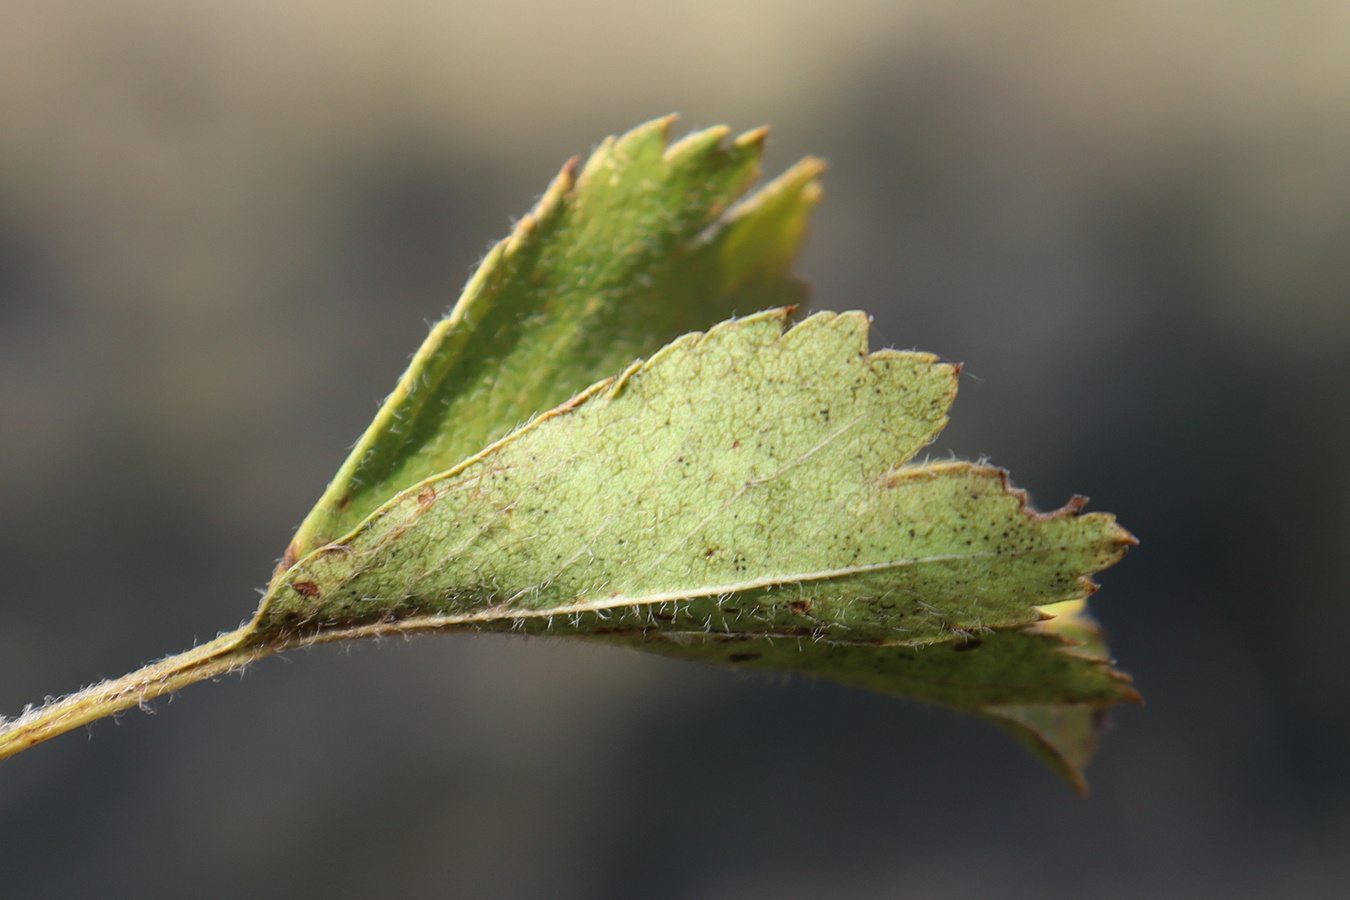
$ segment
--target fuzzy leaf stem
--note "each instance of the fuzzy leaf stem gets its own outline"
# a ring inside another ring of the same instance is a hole
[[[245,626],[188,651],[163,659],[116,679],[108,680],[61,698],[50,700],[41,707],[28,709],[17,718],[0,721],[0,758],[4,758],[86,724],[135,706],[142,706],[155,698],[199,681],[216,677],[241,668],[254,660],[276,653],[280,648],[248,644],[247,639],[253,627]]]

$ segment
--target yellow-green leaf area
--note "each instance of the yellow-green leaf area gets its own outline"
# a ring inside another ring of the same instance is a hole
[[[709,326],[730,315],[799,302],[804,289],[787,271],[804,235],[807,215],[819,198],[820,161],[806,158],[746,201],[736,203],[758,175],[765,129],[730,140],[724,126],[697,132],[668,147],[669,117],[603,142],[582,168],[570,162],[512,233],[489,252],[448,317],[434,327],[397,386],[296,535],[281,567],[344,535],[402,489],[456,465],[512,429],[685,332]]]
[[[943,428],[956,388],[957,368],[922,352],[868,351],[868,319],[860,313],[822,313],[786,329],[786,311],[776,309],[681,337],[652,357],[525,426],[461,465],[402,492],[346,538],[304,558],[274,584],[257,621],[260,633],[358,632],[399,622],[411,629],[472,627],[615,637],[659,630],[803,638],[840,644],[914,646],[962,638],[973,632],[1038,622],[1040,605],[1081,598],[1093,589],[1086,576],[1118,560],[1131,538],[1106,514],[1034,514],[998,469],[964,463],[905,465]]]

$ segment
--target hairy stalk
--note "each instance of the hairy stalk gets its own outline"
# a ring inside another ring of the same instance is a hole
[[[151,664],[117,679],[103,682],[29,710],[13,720],[0,720],[0,758],[7,757],[68,731],[194,683],[236,670],[255,660],[274,654],[286,647],[247,642],[253,626],[247,625],[208,643]]]

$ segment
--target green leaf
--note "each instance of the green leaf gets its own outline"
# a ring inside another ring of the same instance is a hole
[[[1076,636],[1039,626],[1045,605],[1080,600],[1094,589],[1087,576],[1114,563],[1134,540],[1105,513],[1082,514],[1079,500],[1050,515],[1032,512],[999,469],[959,462],[905,465],[944,426],[958,370],[923,353],[868,352],[867,317],[821,313],[785,331],[786,311],[777,310],[721,324],[706,334],[687,334],[652,357],[521,428],[462,464],[404,491],[347,537],[299,561],[275,583],[255,623],[260,633],[293,642],[314,635],[345,638],[402,631],[476,629],[593,637],[668,654],[766,668],[793,670],[985,714],[1044,754],[1076,784],[1089,751],[1077,715],[1138,697],[1097,653],[1069,652]]]
[[[923,353],[871,350],[864,313],[821,313],[789,326],[802,287],[788,272],[819,191],[820,162],[808,158],[738,206],[761,157],[762,129],[726,143],[726,129],[708,129],[668,147],[666,118],[604,142],[581,170],[570,163],[512,235],[489,253],[449,316],[431,334],[292,542],[252,622],[207,644],[0,723],[0,757],[161,694],[279,652],[320,642],[424,631],[511,631],[586,639],[738,667],[793,671],[971,712],[1007,730],[1079,788],[1107,708],[1139,697],[1112,664],[1082,601],[1094,588],[1089,575],[1116,562],[1134,540],[1105,513],[1082,514],[1083,497],[1048,515],[1033,511],[1000,469],[972,463],[915,461],[946,423],[960,368]],[[713,323],[768,305],[777,309]]]
[[[278,571],[314,549],[346,534],[397,491],[453,466],[518,425],[691,329],[707,327],[733,313],[798,303],[804,288],[787,272],[803,238],[807,215],[819,198],[820,161],[806,158],[742,204],[733,205],[757,176],[766,129],[756,129],[728,143],[726,127],[707,128],[667,147],[671,116],[603,142],[579,172],[575,158],[565,166],[534,209],[489,252],[448,317],[435,326],[400,381],[296,535]]]
[[[428,616],[438,625],[491,625],[586,632],[602,625],[641,627],[663,607],[722,631],[813,636],[836,641],[923,644],[986,628],[1034,624],[1038,605],[1080,598],[1091,589],[1083,577],[1118,560],[1128,538],[1107,515],[1030,515],[996,469],[961,463],[902,466],[940,431],[955,390],[956,369],[924,353],[867,352],[867,317],[821,313],[784,332],[785,310],[725,322],[708,333],[683,336],[650,359],[527,425],[470,460],[404,491],[347,537],[303,558],[277,581],[258,627],[272,632],[343,628]]]

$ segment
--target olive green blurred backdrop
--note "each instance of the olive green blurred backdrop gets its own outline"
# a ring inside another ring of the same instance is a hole
[[[818,307],[872,311],[879,344],[926,349],[967,364],[952,425],[935,450],[1005,464],[1045,509],[1085,492],[1142,538],[1093,602],[1150,706],[1117,714],[1083,803],[1001,734],[949,714],[799,679],[765,679],[595,647],[469,636],[315,651],[258,667],[0,763],[0,894],[20,898],[863,898],[1334,898],[1350,876],[1350,474],[1350,8],[1344,2],[1023,2],[908,0],[494,3],[8,0],[0,9],[0,712],[123,671],[234,626],[249,614],[275,559],[433,320],[445,310],[491,240],[504,235],[565,159],[644,119],[678,110],[680,126],[773,124],[768,169],[816,152],[833,165],[803,265]]]

